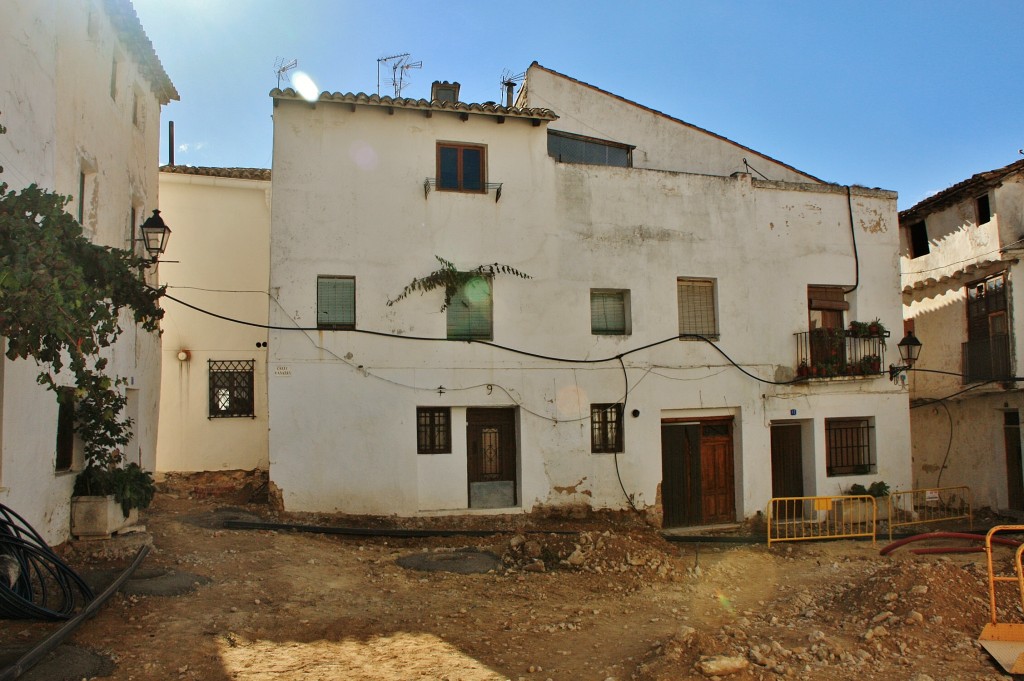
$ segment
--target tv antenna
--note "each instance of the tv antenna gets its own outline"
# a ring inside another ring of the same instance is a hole
[[[282,78],[288,71],[296,68],[298,64],[297,58],[287,61],[283,58],[277,58],[275,61],[274,66],[277,78],[277,88],[280,89],[281,82]]]
[[[422,61],[409,62],[410,53],[404,53],[386,57],[378,58],[377,75],[377,94],[380,95],[380,71],[382,63],[390,67],[392,72],[392,76],[391,83],[394,89],[394,96],[397,98],[401,97],[402,89],[408,84],[406,72],[411,69],[417,69],[422,68]]]
[[[522,82],[525,78],[525,72],[514,74],[507,69],[503,69],[500,79],[501,92],[505,95],[506,106],[510,108],[513,104],[513,92],[516,84]]]

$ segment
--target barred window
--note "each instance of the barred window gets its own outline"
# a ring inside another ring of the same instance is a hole
[[[826,435],[826,471],[828,476],[868,474],[875,472],[876,468],[871,438],[872,424],[869,418],[825,419]]]
[[[592,335],[627,335],[631,334],[630,313],[630,298],[628,290],[592,289],[590,301],[591,305],[591,317]]]
[[[591,453],[614,453],[623,451],[623,425],[622,420],[623,406],[620,402],[610,404],[591,404]]]
[[[451,426],[450,409],[446,407],[417,407],[417,450],[419,454],[428,454],[451,453]]]
[[[209,418],[255,417],[254,406],[254,372],[255,360],[209,360]]]
[[[698,279],[678,278],[677,283],[678,295],[679,335],[694,334],[714,338],[718,337],[716,302],[715,281],[711,279]]]

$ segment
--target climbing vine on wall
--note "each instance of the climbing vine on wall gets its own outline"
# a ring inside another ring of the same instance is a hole
[[[435,258],[439,263],[441,267],[420,278],[415,278],[395,298],[387,300],[387,305],[391,306],[415,292],[425,293],[437,289],[443,289],[445,296],[441,311],[445,311],[450,304],[452,299],[463,286],[477,277],[493,277],[500,274],[513,276],[525,279],[531,279],[532,277],[510,266],[497,263],[478,266],[469,270],[460,270],[451,262],[435,254]]]

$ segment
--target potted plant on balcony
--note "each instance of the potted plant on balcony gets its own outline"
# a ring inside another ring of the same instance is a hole
[[[881,359],[879,355],[874,354],[870,355],[866,355],[861,358],[860,365],[862,373],[866,375],[873,375],[881,373]]]
[[[869,330],[869,326],[868,322],[852,321],[849,324],[849,332],[850,336],[860,338],[867,337],[870,335]]]
[[[884,337],[888,331],[877,316],[874,320],[868,323],[868,336],[873,337]]]

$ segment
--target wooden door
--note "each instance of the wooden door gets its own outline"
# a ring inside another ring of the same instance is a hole
[[[673,527],[735,521],[735,485],[731,421],[718,421],[679,423],[666,422],[662,424],[662,461],[663,465],[662,496],[663,527]]]
[[[770,431],[771,440],[772,498],[804,497],[802,462],[802,429],[800,424],[772,424]],[[781,508],[788,509],[792,508],[793,515],[802,515],[802,504],[784,504]]]
[[[467,453],[469,500],[469,508],[492,508],[511,507],[517,504],[516,476],[517,456],[515,425],[515,408],[469,408],[467,412]]]
[[[707,523],[735,522],[735,482],[733,468],[733,450],[731,432],[731,423],[702,423],[700,452],[701,468],[702,522]]]

